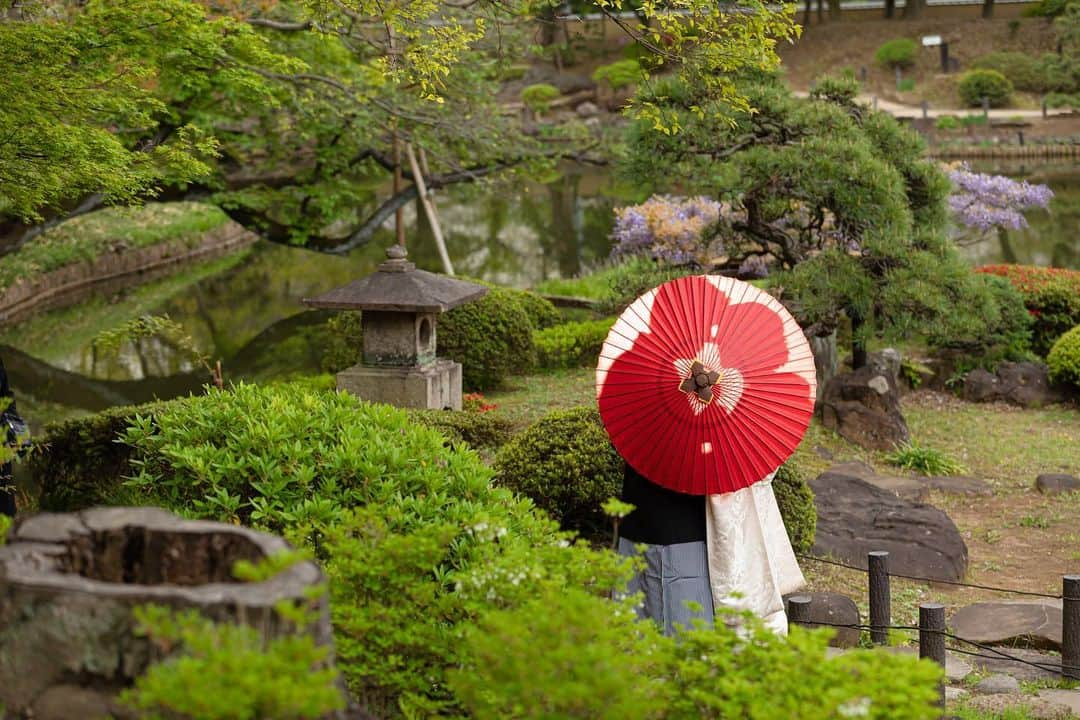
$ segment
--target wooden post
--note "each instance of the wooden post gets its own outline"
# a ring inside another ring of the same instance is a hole
[[[888,641],[888,627],[891,623],[891,608],[890,585],[888,570],[888,551],[873,551],[868,553],[869,607],[871,629],[870,633],[872,643],[879,645],[885,645]]]
[[[1080,680],[1080,575],[1064,575],[1063,580],[1062,631],[1062,654],[1063,676],[1076,680]]]
[[[939,664],[944,671],[946,663],[945,630],[945,610],[944,605],[937,603],[924,603],[919,606],[919,648],[920,658],[930,659]],[[940,682],[938,687],[939,695],[938,705],[943,708],[945,701],[944,682]]]
[[[395,196],[403,190],[403,179],[401,167],[401,157],[400,140],[395,130],[393,138],[393,161],[394,165],[393,180],[393,191]],[[404,248],[405,244],[404,207],[399,207],[395,212],[395,225],[396,243]]]
[[[928,111],[929,105],[928,101],[924,100],[921,102],[922,116],[923,120],[928,119]]]
[[[988,114],[990,106],[989,98],[983,95],[982,100],[983,117],[988,120]]]
[[[1047,101],[1044,96],[1041,103],[1042,117],[1045,120],[1048,116],[1048,111],[1047,113],[1048,108]]]
[[[427,192],[424,178],[411,143],[406,146],[406,152],[421,203],[427,217],[431,225],[438,251],[446,274],[451,276],[455,274],[449,257],[439,221]]]
[[[811,597],[806,595],[795,595],[788,598],[788,624],[789,628],[795,625],[810,626],[810,621]]]

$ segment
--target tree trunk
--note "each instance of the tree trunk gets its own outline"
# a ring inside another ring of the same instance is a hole
[[[816,393],[816,402],[821,401],[827,382],[838,373],[838,355],[836,330],[825,336],[812,335],[808,338],[815,364],[817,384]]]
[[[892,19],[895,14],[895,0],[885,0],[884,13],[885,19]]]
[[[991,19],[993,15],[994,0],[984,0],[982,10],[982,19]]]
[[[852,369],[856,370],[867,365],[867,350],[865,341],[862,337],[860,332],[864,325],[864,319],[856,312],[849,310],[848,313],[851,321],[852,331]]]
[[[818,24],[822,24],[824,21],[824,0],[817,0],[817,20]]]
[[[838,21],[841,16],[841,7],[840,0],[828,0],[829,12],[829,19],[832,21]]]
[[[924,3],[924,0],[907,0],[902,15],[903,19],[916,19],[921,17]]]
[[[812,0],[806,0],[805,5],[804,16],[802,25],[809,26],[811,23],[812,12],[813,8],[813,4]]]

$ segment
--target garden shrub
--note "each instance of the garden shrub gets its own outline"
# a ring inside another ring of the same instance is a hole
[[[991,107],[1002,107],[1009,103],[1014,89],[1012,84],[1002,73],[992,70],[972,70],[963,74],[958,81],[957,89],[962,101],[969,107],[978,107],[982,105],[983,97],[987,98]]]
[[[918,48],[917,42],[908,38],[899,38],[887,42],[880,46],[875,54],[875,60],[878,64],[888,68],[906,68],[914,65]]]
[[[526,107],[537,113],[543,113],[548,110],[551,102],[560,96],[559,90],[552,85],[545,83],[538,83],[523,88],[520,94],[521,100]]]
[[[1070,384],[1080,390],[1080,325],[1078,325],[1057,339],[1047,357],[1051,381]]]
[[[474,448],[496,449],[505,444],[510,438],[512,425],[508,419],[496,413],[487,412],[440,410],[408,410],[408,414],[412,421],[439,431],[453,446],[462,441]]]
[[[942,451],[935,448],[921,445],[914,441],[899,444],[895,450],[886,456],[886,460],[890,463],[904,469],[915,471],[927,476],[945,476],[958,475],[966,472],[964,466]]]
[[[497,456],[495,466],[498,483],[532,499],[538,507],[546,511],[566,528],[591,536],[598,536],[606,532],[608,522],[601,508],[603,501],[620,494],[625,463],[612,446],[595,407],[581,407],[549,414],[530,426],[504,446]]]
[[[79,510],[106,503],[117,488],[121,478],[131,472],[130,459],[131,447],[118,441],[135,415],[152,416],[161,409],[185,401],[176,400],[136,406],[116,407],[91,415],[47,425],[27,458],[27,466],[39,490],[38,505],[42,511],[65,512]]]
[[[668,281],[693,274],[697,271],[687,266],[679,266],[667,265],[645,257],[632,257],[610,269],[608,275],[609,291],[600,303],[601,308],[608,312],[620,312],[642,294]]]
[[[1076,88],[1076,78],[1072,77],[1071,67],[1055,54],[1045,54],[1038,58],[1022,52],[995,52],[976,59],[972,64],[972,68],[997,71],[1009,80],[1017,90],[1038,93],[1044,93],[1054,91],[1070,92]]]
[[[777,470],[773,480],[774,494],[792,546],[796,553],[808,553],[814,543],[816,531],[817,514],[813,493],[799,467],[794,460],[790,459]]]
[[[486,296],[448,311],[439,318],[436,334],[439,355],[460,362],[463,367],[463,386],[465,390],[486,390],[499,386],[508,375],[526,373],[535,366],[536,353],[532,335],[532,324],[519,298],[520,292],[492,286]]]
[[[619,90],[625,87],[634,85],[643,79],[643,71],[637,59],[624,59],[608,64],[599,66],[592,74],[592,80],[597,83],[605,82],[614,90]]]
[[[1080,323],[1080,271],[1064,269],[1019,265],[989,265],[977,268],[976,272],[999,276],[1007,279],[1020,294],[1033,324],[1031,347],[1038,355],[1045,356],[1057,339],[1071,328]]]
[[[267,641],[256,628],[242,624],[216,623],[191,610],[179,612],[160,606],[144,606],[135,609],[135,617],[141,630],[167,658],[149,667],[145,674],[136,679],[134,687],[121,693],[121,704],[145,718],[162,717],[197,720],[235,720],[239,718],[273,718],[277,720],[311,720],[344,709],[344,698],[337,684],[337,671],[327,666],[331,647],[316,645],[310,635],[286,635]]]
[[[604,341],[614,322],[613,318],[567,323],[533,333],[536,347],[539,367],[550,369],[595,366]]]
[[[541,596],[518,608],[492,613],[464,636],[472,662],[451,676],[451,686],[472,717],[482,720],[501,718],[625,718],[629,720],[698,720],[702,718],[752,718],[756,720],[830,720],[849,716],[877,720],[929,720],[941,714],[935,703],[941,670],[930,661],[862,648],[834,657],[826,657],[827,630],[808,631],[795,627],[788,638],[772,634],[753,617],[740,616],[741,633],[722,625],[716,630],[692,630],[675,637],[663,637],[649,624],[633,623],[631,610],[613,610],[610,603],[572,591],[564,594]]]
[[[938,117],[935,123],[936,129],[944,131],[950,131],[958,129],[960,125],[959,120],[954,116],[948,115]]]
[[[563,319],[559,311],[550,301],[531,291],[503,288],[508,292],[514,295],[521,305],[529,319],[531,325],[534,330],[540,330],[552,327],[561,323]],[[498,286],[487,285],[492,288]]]
[[[361,311],[344,311],[333,316],[324,324],[325,339],[322,352],[321,366],[325,372],[338,373],[360,362],[362,358],[362,338]]]

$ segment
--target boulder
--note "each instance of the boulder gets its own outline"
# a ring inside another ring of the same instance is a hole
[[[1014,693],[1020,691],[1020,684],[1018,680],[1011,676],[1003,674],[993,674],[979,681],[975,686],[975,691],[983,695],[997,694]]]
[[[1047,365],[1037,362],[1001,362],[993,374],[980,368],[966,374],[961,395],[964,399],[974,402],[1004,402],[1023,407],[1038,407],[1067,400],[1068,396],[1064,390],[1049,383]]]
[[[838,625],[860,625],[860,615],[856,603],[850,598],[839,593],[825,592],[800,592],[791,594],[811,597],[810,612],[810,623],[819,623],[835,632],[828,644],[833,647],[858,647],[861,633],[858,627],[834,627]],[[785,596],[785,601],[791,596]]]
[[[526,73],[522,81],[525,86],[542,83],[551,85],[557,88],[562,95],[567,95],[595,88],[596,84],[588,75],[566,72],[561,72],[550,66],[532,66]]]
[[[1058,473],[1046,473],[1039,475],[1036,479],[1036,487],[1038,491],[1044,494],[1059,494],[1069,492],[1080,491],[1080,479],[1068,474]]]
[[[856,461],[832,465],[827,472],[837,475],[858,478],[880,489],[893,494],[902,499],[916,501],[925,501],[928,497],[929,493],[923,478],[913,475],[905,475],[899,476],[878,474],[869,464]]]
[[[814,551],[818,555],[829,555],[863,569],[867,568],[867,552],[881,550],[889,552],[889,568],[892,572],[937,580],[958,581],[964,576],[969,560],[966,545],[952,520],[941,510],[931,505],[910,501],[842,469],[838,472],[826,471],[810,482],[819,516]]]
[[[896,384],[890,375],[881,373],[875,367],[865,366],[853,372],[837,375],[827,383],[821,402],[822,423],[850,441],[870,449],[892,450],[896,445],[910,440],[910,434],[900,409]]]
[[[231,574],[237,560],[257,561],[290,549],[280,538],[229,524],[184,520],[156,508],[97,508],[74,514],[41,514],[16,522],[0,552],[0,702],[11,715],[96,720],[117,712],[113,705],[116,694],[133,683],[161,653],[137,629],[133,608],[147,604],[165,605],[178,610],[192,609],[215,621],[247,622],[268,639],[296,632],[274,609],[279,602],[310,606],[319,620],[309,631],[319,644],[331,644],[328,607],[324,593],[312,601],[312,591],[325,580],[315,563],[299,561],[263,582],[237,582]]]
[[[867,355],[867,366],[871,367],[879,374],[883,375],[892,380],[892,384],[899,390],[901,386],[900,378],[900,374],[902,359],[900,352],[893,348],[885,348],[879,351],[872,352]]]
[[[1061,602],[1048,599],[1044,602],[1012,601],[980,602],[965,607],[956,612],[950,620],[950,628],[954,634],[967,640],[989,645],[1008,645],[1012,647],[1022,646],[1047,650],[1060,650],[1062,642],[1062,615]]]
[[[589,101],[585,101],[575,107],[575,111],[580,118],[589,118],[598,115],[600,111],[599,107],[594,103]]]
[[[974,496],[988,496],[994,493],[993,486],[984,480],[968,476],[930,476],[919,479],[925,488],[950,494],[954,494]]]

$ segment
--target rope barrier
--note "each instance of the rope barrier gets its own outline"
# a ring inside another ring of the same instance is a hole
[[[928,583],[936,583],[1022,595],[1040,597],[1051,599],[1057,599],[1080,600],[1080,598],[1065,598],[1059,595],[977,584],[945,580],[901,574],[890,571],[888,576]],[[796,553],[797,558],[836,566],[865,573],[868,573],[867,569],[824,558]]]
[[[995,655],[984,655],[957,648],[949,648],[948,652],[955,652],[966,655],[988,659],[1003,659],[1031,666],[1041,670],[1063,671],[1068,670],[1080,670],[1080,666],[1074,666],[1055,663],[1042,663],[1016,657],[994,647],[972,641],[950,633],[936,630],[928,630],[953,640],[971,645],[985,651],[993,652]],[[883,629],[919,632],[927,630],[914,626],[887,625],[882,628],[872,625],[833,623],[826,621],[815,621],[811,620],[804,624],[840,628],[845,628],[862,630]]]

